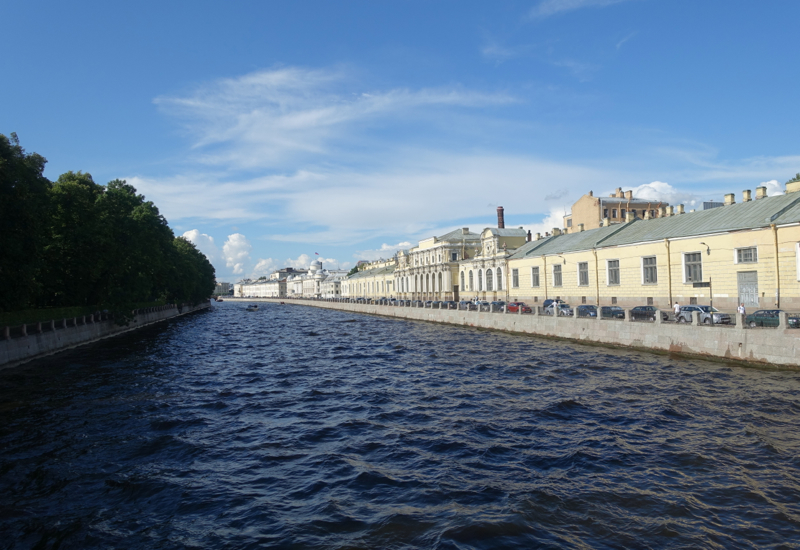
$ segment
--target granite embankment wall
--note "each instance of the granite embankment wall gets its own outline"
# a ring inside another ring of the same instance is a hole
[[[655,322],[589,318],[555,317],[545,315],[437,309],[292,299],[248,299],[247,301],[283,302],[288,305],[303,305],[392,317],[468,326],[548,337],[555,337],[579,342],[628,347],[643,350],[674,353],[758,364],[796,368],[800,367],[800,329],[782,328],[788,325],[784,314],[781,328],[745,328],[743,316],[736,314],[736,326],[725,325],[711,326],[700,324],[696,317],[693,324],[662,322],[660,314]]]
[[[206,302],[195,306],[179,306],[174,304],[138,310],[134,320],[127,326],[118,326],[113,320],[92,315],[77,318],[56,320],[24,327],[15,334],[11,332],[10,327],[4,327],[4,334],[0,335],[0,369],[9,368],[34,359],[117,335],[193,312],[209,308],[210,304]]]

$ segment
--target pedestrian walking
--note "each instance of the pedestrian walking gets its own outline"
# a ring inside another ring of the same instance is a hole
[[[673,307],[673,310],[676,318],[676,320],[681,311],[680,306],[677,301],[676,301]]]
[[[745,307],[743,303],[741,303],[737,310],[738,313],[744,315],[746,314],[746,310]]]

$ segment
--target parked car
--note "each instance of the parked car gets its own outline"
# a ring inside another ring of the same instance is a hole
[[[489,311],[489,307],[490,303],[487,301],[478,301],[476,305],[478,306],[478,310],[481,311]]]
[[[554,302],[545,308],[545,313],[548,315],[553,315],[556,311],[558,316],[572,316],[573,312],[572,308],[568,304],[561,302]]]
[[[600,309],[601,318],[624,319],[625,315],[624,311],[621,307],[617,306],[602,306]]]
[[[493,306],[494,311],[502,311],[504,306],[506,305],[506,302],[502,301],[492,301],[490,305]]]
[[[430,307],[434,309],[439,309],[441,302],[437,300],[431,302],[431,306]]]
[[[562,300],[558,299],[548,299],[543,302],[542,307],[546,308],[550,307],[553,303],[560,303],[562,304],[567,303]]]
[[[631,318],[635,320],[643,320],[656,321],[656,316],[657,308],[653,306],[638,306],[631,309]],[[661,311],[662,320],[666,321],[669,317],[667,313]]]
[[[446,309],[457,309],[458,307],[458,302],[454,301],[444,301],[442,302],[443,306],[442,307]]]
[[[594,305],[581,305],[577,307],[577,317],[597,317],[597,307]]]
[[[463,300],[459,302],[459,309],[470,310],[468,311],[473,311],[477,310],[477,305],[473,302],[467,300]]]
[[[759,310],[752,314],[746,316],[745,323],[751,327],[779,327],[779,315],[783,311],[775,309],[776,310]],[[789,328],[800,328],[800,317],[792,316],[788,318],[788,324]]]
[[[519,313],[520,308],[522,308],[522,313],[532,313],[532,309],[523,302],[509,302],[507,306],[507,311],[510,313]]]
[[[692,322],[692,316],[694,311],[700,312],[700,322],[704,324],[731,324],[731,318],[729,314],[720,312],[717,309],[710,306],[692,305],[681,306],[680,312],[676,317],[676,321],[680,323],[688,323]]]

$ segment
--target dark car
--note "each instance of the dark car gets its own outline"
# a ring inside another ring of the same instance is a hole
[[[437,300],[438,301],[432,301],[430,307],[434,309],[439,309],[441,302]]]
[[[700,322],[706,324],[731,324],[731,318],[729,314],[720,312],[717,309],[710,306],[698,305],[680,306],[680,312],[676,317],[676,321],[680,323],[688,323],[692,322],[693,311],[697,311],[700,315]]]
[[[444,301],[442,302],[443,306],[442,307],[446,309],[457,309],[458,307],[458,302],[452,301]]]
[[[631,318],[635,320],[641,320],[656,321],[656,316],[657,308],[653,306],[638,306],[631,309]],[[667,313],[661,312],[662,320],[666,321],[669,318]]]
[[[473,311],[477,310],[477,305],[473,302],[465,300],[463,300],[459,302],[459,309],[470,310],[468,311]]]
[[[624,319],[625,315],[624,311],[621,307],[617,306],[602,306],[600,309],[601,318]]]
[[[493,306],[493,310],[497,312],[499,312],[503,310],[503,306],[505,306],[507,302],[501,301],[492,301],[490,305]]]
[[[581,305],[577,307],[577,317],[597,317],[597,307],[594,305]]]
[[[778,327],[780,318],[779,316],[782,310],[759,310],[754,313],[746,316],[745,323],[751,327]],[[800,317],[793,316],[788,318],[788,324],[789,328],[800,328]]]
[[[510,313],[519,313],[520,308],[522,308],[522,313],[532,313],[532,309],[523,302],[509,302],[507,306],[507,311]]]
[[[562,300],[558,299],[548,299],[543,302],[542,307],[546,309],[554,303],[559,303],[563,304],[566,303]]]

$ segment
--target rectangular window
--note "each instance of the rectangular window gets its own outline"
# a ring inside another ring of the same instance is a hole
[[[627,210],[623,209],[621,211],[621,218],[624,219],[625,219],[626,215],[626,211]]]
[[[690,253],[684,254],[685,274],[685,282],[702,282],[702,253],[698,252],[696,253]]]
[[[512,284],[513,288],[519,288],[519,270],[515,268],[513,269],[512,270]]]
[[[456,252],[451,252],[451,262],[454,262],[458,260],[458,253]]]
[[[580,286],[588,286],[589,280],[588,262],[579,262],[578,265],[578,276]]]
[[[619,260],[607,260],[607,285],[620,285],[620,279]]]
[[[643,283],[646,284],[657,284],[657,268],[656,257],[642,257]]]
[[[562,266],[559,264],[553,266],[553,286],[558,287],[562,286]]]
[[[567,220],[567,227],[570,228],[572,227],[572,219],[570,218],[568,219]]]
[[[757,247],[751,247],[745,248],[736,249],[736,263],[757,263]]]
[[[612,209],[612,218],[615,219],[617,218],[617,211],[616,209]]]
[[[531,286],[534,287],[539,287],[540,285],[539,272],[539,267],[532,267],[531,270]]]
[[[603,212],[603,217],[606,218],[608,217],[608,209],[604,209]]]

